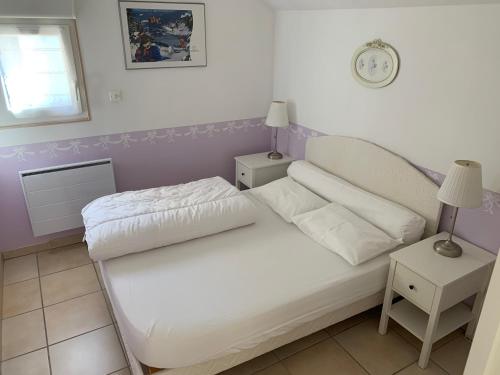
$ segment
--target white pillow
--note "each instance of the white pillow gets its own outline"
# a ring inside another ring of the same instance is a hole
[[[367,261],[401,244],[401,241],[395,240],[390,237],[382,231],[353,213],[347,209],[336,203],[332,203],[317,210],[298,215],[293,217],[293,221],[304,233],[323,246],[341,256],[352,265],[357,265]]]
[[[317,209],[329,203],[299,184],[295,182],[289,177],[286,177],[267,184],[263,186],[249,190],[253,195],[262,202],[268,205],[286,221],[291,223],[293,216]]]
[[[425,229],[425,219],[412,211],[396,203],[361,189],[340,178],[317,167],[305,161],[294,161],[288,169],[288,175],[296,181],[327,200],[337,202],[351,211],[384,231],[395,239],[401,240],[406,244],[410,244],[420,240]]]

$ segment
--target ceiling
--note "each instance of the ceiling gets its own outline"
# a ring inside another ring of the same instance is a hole
[[[345,9],[368,8],[410,7],[423,6],[463,5],[482,4],[500,4],[500,0],[264,0],[274,8],[282,10],[295,10],[318,9]]]

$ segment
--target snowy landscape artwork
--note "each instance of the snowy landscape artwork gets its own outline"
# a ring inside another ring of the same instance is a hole
[[[205,29],[205,17],[204,4],[159,2],[120,1],[120,9],[126,69],[149,68],[206,66]]]

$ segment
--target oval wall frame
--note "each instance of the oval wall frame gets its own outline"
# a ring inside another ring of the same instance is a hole
[[[384,87],[393,82],[397,75],[399,70],[399,57],[395,49],[390,45],[384,42],[380,38],[371,42],[365,44],[356,50],[352,59],[351,68],[354,78],[361,84],[366,87],[373,88],[379,88]]]

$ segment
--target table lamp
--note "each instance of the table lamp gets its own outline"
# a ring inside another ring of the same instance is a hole
[[[284,128],[289,126],[289,123],[287,107],[287,103],[283,101],[273,101],[271,104],[265,123],[268,126],[274,128],[273,130],[274,146],[273,151],[268,154],[268,158],[274,160],[282,159],[283,155],[277,151],[278,128]]]
[[[452,226],[450,232],[449,239],[438,241],[434,244],[435,251],[441,255],[449,257],[460,257],[462,253],[461,247],[456,243],[452,239],[458,212],[458,208],[477,208],[481,206],[483,197],[482,178],[481,164],[475,161],[463,160],[458,160],[454,162],[437,194],[438,199],[442,202],[450,206],[454,207],[452,219]]]

